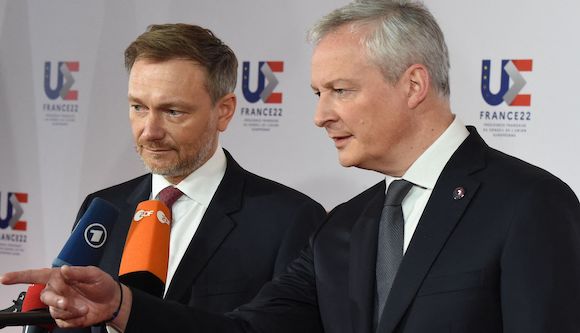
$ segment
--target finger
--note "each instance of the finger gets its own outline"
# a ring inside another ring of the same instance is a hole
[[[54,291],[54,289],[49,285],[41,292],[40,296],[40,300],[46,305],[50,307],[55,307],[59,308],[63,306],[63,296],[60,294]]]
[[[45,287],[45,291],[51,291],[58,295],[65,296],[69,296],[74,285],[76,281],[68,279],[64,276],[62,268],[59,268],[54,271],[50,278]]]
[[[89,326],[85,324],[87,320],[83,317],[80,318],[70,319],[69,320],[55,319],[56,324],[61,328],[76,328]]]
[[[7,285],[18,284],[28,284],[37,283],[46,284],[50,277],[52,270],[53,269],[47,268],[43,269],[37,269],[20,271],[4,273],[0,278],[0,283]]]
[[[62,320],[69,321],[81,318],[83,318],[87,315],[88,311],[88,307],[77,307],[71,306],[68,304],[64,303],[58,305],[62,307],[62,308],[50,306],[49,309],[50,313],[53,318]]]
[[[62,276],[69,285],[71,282],[78,283],[93,283],[98,279],[101,274],[107,274],[98,268],[93,266],[81,267],[83,266],[62,266],[60,270]]]
[[[49,308],[52,317],[60,319],[67,320],[85,316],[88,312],[88,306],[81,302],[77,302],[74,298],[67,298],[60,295],[54,293],[50,290],[45,290],[41,295],[41,301],[50,307]]]

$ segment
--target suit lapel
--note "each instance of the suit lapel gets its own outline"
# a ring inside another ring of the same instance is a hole
[[[375,186],[374,194],[353,228],[351,234],[349,266],[349,291],[353,328],[353,332],[371,332],[373,325],[375,292],[374,294],[376,256],[378,225],[385,197],[385,182],[383,181]]]
[[[104,252],[100,267],[111,275],[117,277],[118,275],[120,263],[127,235],[138,203],[149,199],[151,190],[151,174],[144,176],[144,178],[127,197],[126,201],[120,201],[118,209],[119,209],[119,215],[113,229],[110,242]]]
[[[419,222],[407,251],[400,266],[381,318],[378,331],[382,333],[393,332],[416,295],[423,281],[440,252],[474,196],[479,188],[480,182],[469,174],[484,167],[484,144],[478,134],[473,132],[458,149],[447,164],[439,178]],[[465,196],[458,200],[454,199],[453,192],[457,187],[463,187],[465,191]]]
[[[236,227],[236,223],[228,216],[232,213],[240,209],[242,200],[244,181],[243,169],[236,163],[228,152],[224,150],[227,158],[227,165],[225,174],[208,208],[205,213],[199,226],[183,257],[180,262],[165,296],[165,299],[176,300],[180,300],[189,289],[212,256],[216,252],[232,230]]]

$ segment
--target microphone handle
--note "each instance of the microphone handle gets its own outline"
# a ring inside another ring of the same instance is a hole
[[[32,311],[28,312],[6,313],[0,313],[0,329],[9,326],[41,325],[54,325],[55,321],[50,315],[49,311]]]
[[[23,327],[22,333],[49,333],[50,331],[45,328],[37,326],[30,326],[28,325]]]

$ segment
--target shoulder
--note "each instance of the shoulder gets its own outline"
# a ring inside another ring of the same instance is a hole
[[[238,190],[245,196],[254,200],[260,201],[264,200],[269,202],[272,205],[285,206],[308,205],[322,209],[321,205],[309,196],[297,190],[273,180],[264,177],[251,172],[240,166],[225,149],[227,159],[227,170],[221,185],[222,189],[232,190],[233,189]]]
[[[111,201],[116,201],[121,200],[125,201],[129,195],[136,191],[145,192],[150,192],[151,182],[151,174],[146,174],[112,186],[94,192],[88,195],[85,201],[90,200],[93,198],[98,197]]]
[[[514,189],[530,189],[543,184],[552,184],[552,186],[563,188],[570,188],[562,180],[550,172],[538,166],[518,158],[489,147],[486,151],[486,168],[481,173],[484,180],[488,182],[492,182],[509,186]]]
[[[345,202],[337,206],[332,210],[330,214],[333,215],[340,213],[347,212],[358,214],[371,202],[378,196],[384,196],[385,190],[385,182],[386,181],[382,180]]]
[[[322,205],[306,194],[276,181],[257,175],[248,171],[244,170],[244,187],[243,191],[245,203],[253,202],[262,205],[269,211],[276,212],[281,215],[285,214],[293,216],[305,214],[305,212],[309,212],[321,218],[326,215],[326,211]]]
[[[539,184],[546,182],[556,184],[561,187],[568,187],[564,182],[546,170],[526,161],[488,146],[485,142],[473,127],[467,127],[470,131],[470,135],[464,142],[456,152],[446,167],[443,172],[447,172],[455,175],[457,171],[461,169],[478,179],[486,188],[495,190],[498,186],[514,192],[532,188]]]

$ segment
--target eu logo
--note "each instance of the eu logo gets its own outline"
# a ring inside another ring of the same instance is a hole
[[[19,219],[22,217],[24,211],[21,204],[28,202],[28,193],[18,193],[8,192],[6,197],[6,201],[5,206],[2,203],[2,193],[0,193],[0,204],[6,208],[4,217],[0,216],[0,229],[5,229],[9,227],[14,230],[19,230],[23,231],[27,230],[27,222]],[[0,213],[2,210],[0,208]]]
[[[283,72],[284,68],[284,62],[280,61],[262,61],[258,62],[258,68],[257,86],[255,90],[251,91],[249,87],[250,69],[250,62],[243,62],[242,91],[245,99],[250,103],[255,103],[261,100],[263,103],[275,103],[277,104],[282,103],[282,93],[274,91],[279,82],[274,73]]]
[[[79,72],[79,61],[70,61],[66,62],[60,61],[57,64],[57,70],[56,83],[54,87],[51,87],[51,80],[52,66],[51,62],[45,62],[44,71],[44,88],[46,96],[51,100],[55,100],[59,97],[64,100],[78,100],[78,91],[71,89],[75,81],[72,72]]]
[[[501,60],[500,89],[495,93],[490,92],[490,80],[491,60],[483,60],[482,65],[481,92],[484,99],[489,105],[495,106],[504,102],[510,106],[531,106],[531,95],[527,94],[518,94],[525,85],[526,81],[520,72],[528,72],[532,71],[532,59],[521,59],[519,60]],[[511,87],[510,80],[512,81]]]

